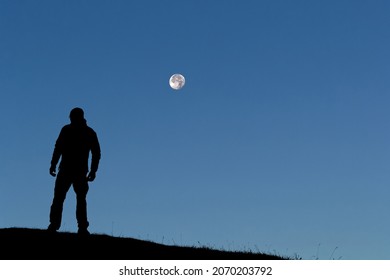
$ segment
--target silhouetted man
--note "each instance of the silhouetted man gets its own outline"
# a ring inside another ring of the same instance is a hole
[[[56,165],[61,157],[61,161],[59,167],[59,171],[55,183],[54,196],[50,210],[50,224],[47,231],[55,232],[60,228],[61,224],[63,205],[67,194],[72,184],[76,195],[76,216],[78,224],[78,233],[84,235],[89,235],[88,229],[89,223],[87,217],[87,205],[86,198],[89,188],[88,181],[93,181],[95,178],[101,155],[100,147],[97,135],[93,129],[88,126],[84,117],[84,111],[80,108],[73,108],[70,113],[70,124],[65,125],[62,129],[56,141],[54,150],[51,161],[50,174],[55,177],[56,175]],[[91,168],[89,172],[89,156],[90,152],[92,156],[91,161]]]

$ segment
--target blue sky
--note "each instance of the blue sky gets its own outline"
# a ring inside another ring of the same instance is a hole
[[[102,149],[102,157],[96,180],[90,184],[88,207],[91,232],[144,239],[166,244],[197,246],[202,245],[233,250],[251,250],[312,259],[390,259],[390,148],[389,120],[390,84],[390,3],[386,1],[289,1],[277,0],[207,1],[203,0],[165,1],[4,1],[0,2],[0,124],[1,128],[0,195],[0,227],[23,227],[46,228],[55,180],[48,174],[55,141],[62,126],[69,122],[68,115],[73,106],[83,107],[89,125],[97,131]],[[65,203],[61,231],[76,231],[75,197],[71,189]],[[169,76],[179,72],[187,78],[185,87],[177,92],[169,87]]]

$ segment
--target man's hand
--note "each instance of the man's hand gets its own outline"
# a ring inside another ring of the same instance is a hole
[[[88,175],[87,178],[87,180],[91,182],[94,181],[94,180],[96,176],[96,172],[91,171]]]
[[[56,167],[52,167],[54,166],[50,167],[50,168],[49,172],[51,176],[55,177],[56,175]]]

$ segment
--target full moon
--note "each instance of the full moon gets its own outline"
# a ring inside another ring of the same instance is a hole
[[[183,75],[179,74],[175,74],[170,77],[169,82],[170,87],[176,90],[180,90],[185,84],[185,79]]]

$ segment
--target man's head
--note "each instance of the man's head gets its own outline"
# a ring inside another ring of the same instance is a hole
[[[80,108],[76,107],[71,110],[69,117],[71,121],[71,123],[79,123],[84,121],[84,111]]]

